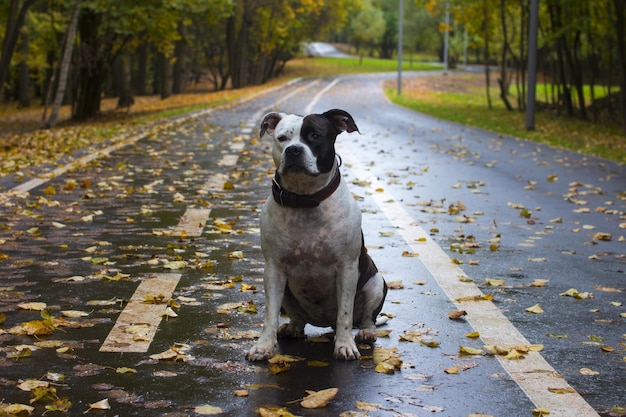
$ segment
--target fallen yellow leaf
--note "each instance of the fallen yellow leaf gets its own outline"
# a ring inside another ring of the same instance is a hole
[[[273,364],[284,363],[293,363],[304,360],[304,358],[289,355],[275,354],[274,356],[269,359],[268,358],[268,363]]]
[[[465,310],[453,310],[448,314],[449,319],[456,320],[460,319],[464,316],[468,314],[467,313]]]
[[[564,387],[566,388],[548,388],[548,391],[554,393],[559,394],[563,394],[576,393],[576,392],[573,388],[569,387]]]
[[[544,311],[540,306],[539,304],[535,304],[534,306],[526,308],[525,311],[531,313],[536,314],[540,314],[544,313]]]
[[[325,367],[330,366],[330,364],[329,362],[314,360],[313,361],[309,361],[307,362],[307,366],[314,367]]]
[[[493,299],[493,294],[483,294],[479,295],[473,295],[461,297],[456,299],[455,301],[457,302],[478,301],[492,301]]]
[[[256,413],[263,417],[297,417],[294,415],[285,408],[277,407],[262,407],[258,409],[257,408]]]
[[[402,280],[396,280],[387,283],[387,287],[390,289],[402,289],[404,288]]]
[[[458,374],[460,371],[461,367],[457,365],[458,366],[451,367],[444,369],[444,372],[448,374]]]
[[[307,390],[307,395],[300,404],[304,408],[314,409],[326,407],[330,401],[334,399],[338,392],[338,388],[329,388],[319,391],[311,391]]]
[[[106,398],[102,400],[97,402],[88,404],[89,409],[88,410],[88,411],[95,410],[107,410],[111,408],[109,403],[108,398]]]
[[[200,406],[194,408],[194,410],[197,414],[204,415],[215,415],[220,414],[222,413],[222,409],[218,407],[213,406],[206,404],[208,405],[204,405]]]
[[[421,341],[420,339],[420,344],[424,346],[434,348],[434,347],[438,347],[440,344],[440,342],[436,340],[432,339],[427,339],[429,340],[423,339]]]
[[[374,403],[370,403],[362,401],[356,401],[356,408],[363,411],[377,411],[382,409],[384,408],[380,405]]]
[[[27,405],[23,404],[19,404],[13,403],[15,404],[10,404],[5,407],[4,404],[0,404],[0,410],[2,413],[6,413],[6,415],[18,415],[24,412],[30,414],[34,411],[34,407]]]
[[[47,305],[46,303],[42,302],[29,302],[25,303],[21,303],[17,305],[20,309],[38,311],[42,311],[46,309]]]
[[[464,346],[460,346],[459,352],[463,355],[463,354],[470,355],[479,355],[483,353],[483,351],[484,350],[475,348]]]
[[[524,358],[524,357],[520,352],[515,349],[511,349],[510,351],[504,358],[508,360],[519,360]]]
[[[32,379],[27,379],[16,386],[21,390],[24,391],[31,391],[37,388],[46,388],[49,386],[49,382],[45,381],[38,380]]]
[[[244,256],[243,251],[234,251],[227,254],[227,258],[230,260],[233,260],[244,259]]]

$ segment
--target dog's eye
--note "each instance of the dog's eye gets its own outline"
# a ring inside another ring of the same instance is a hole
[[[284,142],[288,140],[289,139],[286,135],[282,135],[277,138],[277,140],[280,142]]]
[[[309,139],[315,141],[319,140],[320,136],[316,133],[312,133],[309,135]]]

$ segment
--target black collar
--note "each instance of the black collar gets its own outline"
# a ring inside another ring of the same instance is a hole
[[[273,197],[278,204],[285,207],[298,208],[313,208],[318,207],[321,202],[331,196],[336,190],[340,184],[341,176],[339,166],[337,166],[333,178],[328,185],[321,190],[313,194],[305,195],[298,194],[285,190],[280,184],[280,176],[277,171],[272,182],[273,182],[272,189]]]

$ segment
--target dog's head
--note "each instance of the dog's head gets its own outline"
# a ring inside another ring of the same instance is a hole
[[[350,132],[359,131],[351,115],[345,111],[338,109],[333,109],[321,114],[312,114],[304,116],[273,112],[266,115],[261,123],[260,132],[260,138],[269,133],[273,138],[274,142],[272,154],[279,175],[300,174],[316,177],[320,175],[331,171],[335,163],[335,142],[337,135],[344,131]]]

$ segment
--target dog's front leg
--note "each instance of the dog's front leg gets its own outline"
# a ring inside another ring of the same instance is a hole
[[[338,312],[336,326],[335,344],[333,356],[337,359],[348,360],[360,359],[360,354],[352,336],[353,318],[354,303],[358,278],[358,264],[346,266],[336,281],[338,302]]]
[[[271,358],[275,353],[277,342],[278,320],[286,285],[286,278],[279,273],[279,269],[273,267],[272,263],[266,261],[264,279],[264,286],[266,307],[263,330],[259,339],[252,348],[246,353],[246,358],[251,361],[259,361]]]

